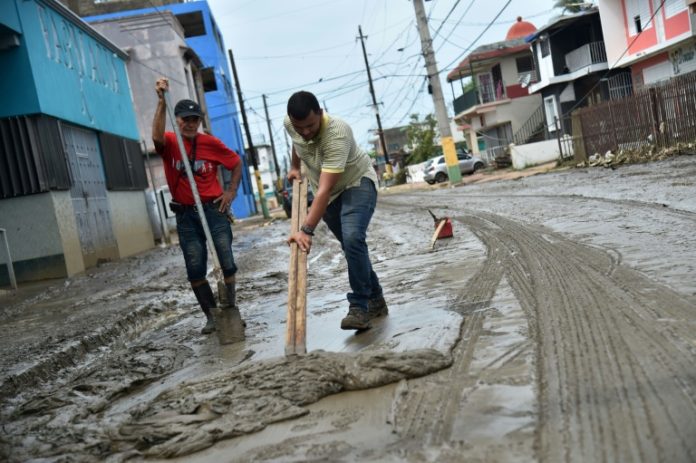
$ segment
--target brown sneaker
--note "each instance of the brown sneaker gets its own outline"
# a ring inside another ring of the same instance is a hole
[[[388,308],[385,300],[383,296],[378,297],[368,301],[368,308],[367,313],[370,320],[384,316],[388,315]]]
[[[346,330],[362,330],[370,328],[369,319],[367,312],[358,306],[351,306],[348,313],[346,317],[342,319],[341,324],[341,329]]]

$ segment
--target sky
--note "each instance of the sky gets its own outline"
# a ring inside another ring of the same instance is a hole
[[[358,26],[362,28],[383,129],[407,125],[413,112],[421,116],[434,112],[432,97],[427,91],[426,74],[416,22],[413,1],[406,0],[208,0],[227,48],[233,51],[254,144],[269,143],[269,138],[262,96],[266,95],[273,136],[279,162],[287,153],[282,124],[287,100],[296,90],[312,91],[329,113],[349,123],[360,146],[370,150],[377,125],[368,83],[366,68],[358,35]],[[561,11],[553,8],[554,0],[430,0],[424,2],[449,117],[453,117],[451,103],[462,91],[446,82],[446,74],[479,45],[504,40],[506,33],[518,16],[540,28]]]

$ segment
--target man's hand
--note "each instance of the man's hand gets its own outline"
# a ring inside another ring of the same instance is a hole
[[[165,91],[169,91],[169,80],[163,77],[160,77],[156,82],[155,88],[159,98],[163,99]]]
[[[301,231],[299,231],[292,234],[287,240],[287,244],[289,245],[294,242],[298,245],[301,250],[307,253],[310,251],[312,243],[312,236],[308,235]]]
[[[291,168],[288,172],[287,177],[288,180],[292,183],[293,180],[296,179],[301,182],[302,181],[300,169]]]
[[[214,202],[220,202],[219,209],[220,212],[228,212],[230,206],[232,202],[236,196],[236,191],[225,190],[222,195],[214,200]]]

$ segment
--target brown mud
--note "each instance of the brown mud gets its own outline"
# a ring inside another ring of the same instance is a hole
[[[571,169],[510,181],[478,182],[455,188],[391,189],[382,193],[368,237],[374,265],[384,287],[391,314],[358,335],[337,328],[346,309],[347,273],[340,249],[324,226],[319,226],[309,261],[307,356],[283,357],[289,251],[284,241],[290,223],[280,219],[260,227],[258,219],[235,223],[235,255],[238,266],[238,302],[247,324],[245,341],[221,347],[215,337],[198,334],[204,320],[187,285],[179,250],[175,246],[104,265],[76,278],[22,288],[17,294],[1,295],[0,456],[7,461],[72,461],[166,459],[186,461],[658,461],[696,461],[696,363],[696,157],[684,156],[658,162],[610,169]],[[429,247],[434,224],[426,209],[453,219],[454,237]]]

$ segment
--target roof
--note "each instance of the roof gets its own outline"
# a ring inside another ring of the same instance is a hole
[[[545,32],[565,27],[569,24],[585,17],[590,16],[595,14],[599,14],[599,8],[594,6],[575,13],[559,16],[552,19],[545,25],[525,38],[527,42],[532,42],[542,35]]]
[[[471,53],[452,70],[447,76],[447,81],[451,82],[462,78],[471,75],[474,64],[479,65],[486,63],[498,61],[503,57],[519,53],[530,49],[529,45],[524,38],[516,38],[516,39],[497,42],[481,46],[476,49]]]
[[[522,20],[522,17],[518,16],[516,21],[510,28],[506,36],[506,40],[510,40],[518,38],[522,38],[534,33],[537,29],[532,23]]]

